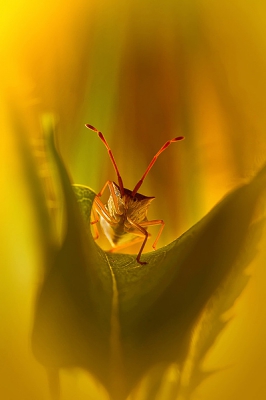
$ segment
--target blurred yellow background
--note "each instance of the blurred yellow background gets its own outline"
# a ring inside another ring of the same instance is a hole
[[[1,4],[0,15],[1,48],[0,83],[1,146],[0,151],[1,206],[0,253],[1,257],[0,302],[0,397],[6,400],[49,399],[44,370],[34,359],[30,350],[30,335],[35,297],[42,270],[41,227],[35,222],[36,205],[33,201],[18,145],[18,126],[30,145],[41,139],[40,117],[45,113],[53,113],[58,121],[58,145],[74,182],[87,185],[99,191],[107,179],[116,179],[105,149],[98,137],[84,128],[85,122],[94,125],[104,133],[113,151],[126,187],[132,189],[161,145],[174,136],[185,135],[186,141],[171,146],[158,160],[141,189],[141,193],[156,197],[148,217],[164,219],[166,227],[158,245],[166,245],[205,215],[218,200],[231,189],[250,178],[266,160],[266,30],[265,26],[266,6],[260,0],[230,1],[159,1],[80,0],[73,2],[53,1],[39,2],[15,0]],[[265,373],[266,367],[266,319],[264,309],[266,276],[265,267],[265,250],[252,267],[252,279],[233,310],[234,318],[206,361],[205,368],[224,368],[220,372],[206,380],[196,392],[193,399],[203,400],[266,399]],[[83,371],[72,375],[65,371],[63,379],[63,399],[105,398]]]

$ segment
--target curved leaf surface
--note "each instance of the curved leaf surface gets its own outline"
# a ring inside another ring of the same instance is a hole
[[[264,191],[266,176],[266,167],[249,183],[238,188],[227,196],[204,218],[174,242],[154,252],[143,255],[146,265],[139,265],[134,255],[116,254],[105,252],[99,248],[92,238],[89,225],[91,208],[95,193],[87,187],[80,185],[72,186],[65,168],[55,148],[52,139],[48,145],[59,172],[65,200],[67,224],[66,236],[61,247],[51,262],[52,266],[41,287],[36,307],[36,315],[33,333],[33,345],[36,356],[45,365],[50,368],[63,368],[73,366],[83,367],[96,376],[105,386],[114,400],[124,400],[142,377],[154,364],[163,363],[168,364],[172,362],[183,364],[188,354],[192,332],[207,303],[234,267],[244,247],[248,246],[248,235],[259,200]]]

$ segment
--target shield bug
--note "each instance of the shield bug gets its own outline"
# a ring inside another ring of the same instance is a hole
[[[180,136],[167,141],[155,155],[141,178],[132,191],[125,188],[111,149],[102,133],[90,124],[85,124],[87,128],[97,133],[99,137],[106,147],[117,176],[118,184],[112,181],[108,180],[95,198],[92,210],[95,219],[90,223],[94,225],[99,221],[103,230],[113,249],[117,250],[138,242],[142,242],[135,261],[142,265],[147,263],[140,260],[141,255],[146,244],[147,240],[150,235],[147,230],[149,226],[160,225],[159,231],[152,246],[154,251],[163,230],[165,224],[163,220],[147,220],[147,214],[148,208],[150,204],[155,197],[148,197],[138,193],[138,191],[147,175],[159,156],[170,144],[184,139],[184,137]],[[110,196],[106,204],[102,204],[101,197],[108,185]],[[98,229],[95,226],[95,240],[99,237]]]

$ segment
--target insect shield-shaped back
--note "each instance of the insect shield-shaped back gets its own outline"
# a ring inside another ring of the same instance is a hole
[[[156,197],[151,197],[145,196],[137,192],[133,198],[132,194],[132,190],[124,189],[125,193],[126,210],[127,216],[131,219],[135,221],[133,222],[140,223],[146,221],[147,221],[147,216],[148,208],[150,204],[155,198]]]

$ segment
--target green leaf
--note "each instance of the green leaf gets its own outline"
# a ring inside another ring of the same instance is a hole
[[[266,178],[266,167],[248,184],[243,185],[228,195],[203,219],[171,244],[151,253],[142,256],[147,265],[138,265],[135,255],[116,254],[105,252],[98,247],[91,235],[89,225],[91,208],[95,193],[87,187],[79,185],[72,186],[64,165],[56,150],[51,136],[48,146],[59,173],[65,201],[67,226],[64,242],[51,262],[51,267],[44,280],[37,300],[33,336],[33,348],[36,356],[48,369],[57,369],[75,366],[87,369],[104,385],[114,400],[124,400],[145,374],[154,366],[160,363],[167,365],[177,362],[182,368],[189,353],[191,338],[195,326],[209,301],[235,267],[244,249],[246,253],[249,246],[248,237],[258,202],[264,190]],[[202,350],[202,355],[207,351]]]
[[[27,138],[26,129],[21,122],[21,119],[15,107],[10,106],[10,118],[12,122],[14,132],[16,132],[16,137],[19,153],[22,160],[25,177],[28,183],[28,188],[33,205],[37,205],[34,210],[35,214],[36,223],[42,227],[40,240],[44,249],[49,258],[54,246],[54,235],[51,222],[46,204],[45,195],[42,183],[39,178],[37,165],[36,161],[36,157],[32,150],[34,150],[29,144],[26,138]]]
[[[263,231],[265,221],[264,219],[252,224],[247,236],[246,244],[242,249],[237,261],[225,281],[220,286],[216,292],[211,298],[207,305],[194,333],[193,338],[194,343],[190,350],[189,361],[189,374],[187,374],[186,379],[189,383],[180,388],[184,400],[189,400],[194,390],[203,380],[220,371],[202,371],[202,364],[205,357],[223,330],[231,320],[226,318],[226,314],[233,306],[238,297],[240,296],[249,281],[250,277],[245,271],[251,261],[253,261],[258,251],[257,246]]]
[[[62,367],[80,366],[90,370],[108,387],[109,356],[110,320],[112,301],[112,282],[110,268],[106,265],[104,256],[87,236],[75,196],[71,187],[67,173],[58,154],[55,150],[52,133],[50,133],[48,147],[54,162],[57,166],[61,181],[65,204],[67,219],[66,233],[61,247],[50,260],[50,264],[47,268],[47,273],[41,286],[37,301],[32,339],[33,350],[36,358],[46,366],[48,370],[54,371]],[[56,383],[52,382],[53,386],[57,392]],[[55,377],[51,376],[51,382]]]

